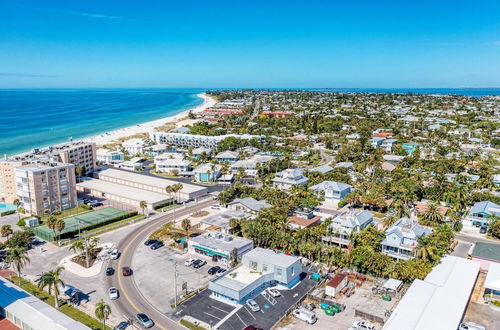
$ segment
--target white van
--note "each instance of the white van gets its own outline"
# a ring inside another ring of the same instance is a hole
[[[466,323],[461,323],[458,329],[461,330],[486,330],[486,327],[483,326],[479,324],[472,322],[464,322]]]
[[[299,308],[295,310],[292,313],[293,316],[308,323],[309,324],[314,324],[317,320],[316,314],[311,311],[307,310],[303,308]]]

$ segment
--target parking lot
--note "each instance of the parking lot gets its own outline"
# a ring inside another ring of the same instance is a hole
[[[245,305],[236,307],[210,298],[210,291],[206,290],[179,307],[175,315],[180,318],[186,315],[188,315],[206,324],[214,326],[214,328],[224,330],[241,330],[247,326],[252,325],[265,329],[270,329],[294,306],[313,288],[316,282],[310,280],[308,276],[304,272],[304,278],[292,289],[279,289],[281,296],[274,298],[267,298],[261,294],[254,298],[254,299],[260,307],[260,312],[252,312],[249,307]]]
[[[209,281],[215,276],[206,273],[211,266],[216,264],[206,259],[207,264],[198,269],[191,267],[185,266],[184,263],[188,258],[197,257],[170,247],[164,246],[154,251],[148,246],[141,244],[134,253],[131,267],[134,273],[134,280],[138,289],[145,298],[153,305],[161,311],[165,313],[171,310],[171,306],[174,302],[175,290],[174,286],[175,280],[174,278],[175,270],[177,270],[177,288],[178,296],[186,292],[182,288],[183,283],[186,282],[188,292],[195,290],[207,285]]]

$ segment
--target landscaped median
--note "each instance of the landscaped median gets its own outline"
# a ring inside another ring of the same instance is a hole
[[[91,328],[91,329],[98,330],[102,329],[102,322],[101,322],[82,311],[72,306],[67,304],[63,304],[58,310],[64,314],[77,321]],[[54,308],[54,296],[51,295],[25,279],[21,279],[21,288]],[[10,281],[17,285],[18,283],[18,276],[14,276],[9,278]],[[105,330],[111,330],[111,327],[106,326]]]

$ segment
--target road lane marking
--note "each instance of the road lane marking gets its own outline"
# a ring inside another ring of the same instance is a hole
[[[250,315],[251,316],[256,320],[255,316],[244,306],[243,308],[247,311]]]
[[[238,314],[239,313],[234,314],[237,316],[239,320],[243,323],[244,327],[248,326],[247,325],[241,318]]]
[[[221,320],[221,318],[215,316],[209,313],[205,312],[203,312],[203,313],[212,317],[216,319]]]

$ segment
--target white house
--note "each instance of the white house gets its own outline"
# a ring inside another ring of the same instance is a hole
[[[334,216],[328,228],[330,235],[323,236],[322,240],[325,242],[336,244],[342,247],[347,247],[350,243],[350,239],[353,234],[357,233],[365,228],[373,222],[373,214],[367,210],[347,210],[349,211]]]
[[[120,163],[124,161],[124,153],[120,151],[116,150],[103,149],[101,148],[96,150],[96,158],[99,163],[108,165]]]
[[[326,199],[324,200],[329,200],[342,201],[349,192],[350,194],[352,186],[348,184],[330,181],[324,181],[320,183],[309,188],[318,196]]]
[[[195,180],[201,182],[214,182],[221,176],[220,172],[222,168],[222,166],[218,164],[214,164],[206,163],[200,165],[193,170],[194,176],[195,176]]]
[[[281,172],[277,173],[274,179],[272,179],[274,186],[279,189],[284,190],[288,190],[292,187],[297,185],[298,186],[306,185],[309,179],[303,175],[301,169],[286,169]]]
[[[391,257],[397,260],[407,260],[415,257],[415,252],[418,242],[418,238],[431,233],[432,229],[425,227],[419,225],[417,219],[411,219],[407,217],[403,217],[395,222],[390,228],[386,230],[386,237],[382,243],[382,253]]]
[[[145,145],[145,141],[142,139],[138,138],[135,138],[124,141],[122,144],[122,149],[128,153],[128,154],[133,155],[142,154],[144,150]]]

